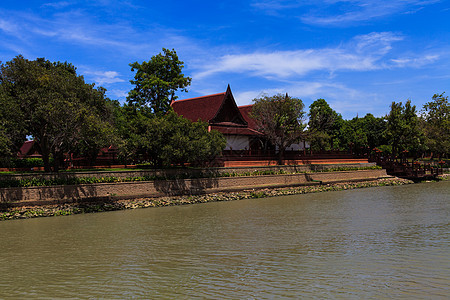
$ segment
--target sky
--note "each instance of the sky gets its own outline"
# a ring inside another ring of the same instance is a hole
[[[186,1],[171,0],[159,1],[117,1],[111,0],[89,1],[26,1],[2,0],[0,4],[0,60],[4,63],[19,55],[31,60],[42,56],[51,61],[66,61],[73,64],[86,81],[106,88],[108,98],[125,102],[128,93],[133,87],[130,82],[134,75],[129,63],[148,61],[164,48],[175,49],[184,66],[183,73],[193,79],[187,93],[178,93],[179,99],[183,99],[224,92],[229,84],[238,105],[251,104],[254,98],[281,93],[302,99],[306,110],[315,99],[322,98],[346,119],[371,113],[378,117],[386,115],[392,102],[406,102],[409,98],[419,111],[436,93],[449,92],[450,74],[450,0],[294,0]]]

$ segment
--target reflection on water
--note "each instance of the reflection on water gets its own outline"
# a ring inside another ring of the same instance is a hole
[[[334,298],[445,298],[450,294],[449,195],[450,181],[394,187],[387,187],[272,198],[92,214],[0,222],[0,298],[67,298],[71,297],[118,298],[297,298],[301,297]]]

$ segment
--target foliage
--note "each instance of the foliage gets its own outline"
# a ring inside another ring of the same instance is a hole
[[[175,93],[179,88],[182,91],[187,91],[186,88],[191,82],[191,78],[186,77],[182,74],[182,70],[184,63],[180,61],[175,50],[171,50],[163,48],[163,53],[153,56],[150,61],[140,64],[137,62],[130,64],[132,71],[136,71],[134,79],[130,81],[135,87],[129,93],[128,100],[128,104],[135,106],[142,110],[146,111],[151,114],[157,114],[162,115],[168,111],[171,101],[178,99]]]
[[[23,143],[26,139],[26,136],[24,120],[19,108],[16,102],[12,101],[7,96],[6,86],[3,83],[3,77],[0,70],[0,143],[0,157],[12,157],[16,153],[17,153]]]
[[[416,153],[423,150],[424,145],[423,142],[423,137],[420,126],[418,117],[416,113],[416,107],[411,105],[411,101],[409,99],[403,107],[402,101],[398,103],[392,101],[390,114],[386,117],[387,123],[385,132],[388,142],[392,147],[392,153],[396,156],[400,155],[400,152],[405,151]]]
[[[206,122],[192,122],[170,110],[166,115],[153,117],[149,117],[138,111],[134,112],[128,112],[129,126],[121,148],[122,157],[127,158],[134,158],[142,162],[148,161],[154,167],[166,167],[171,165],[198,164],[212,159],[221,153],[226,144],[225,138],[219,132],[215,131],[208,132],[208,127]]]
[[[373,149],[378,146],[386,143],[383,135],[386,127],[386,123],[384,118],[376,118],[371,114],[367,114],[365,117],[361,118],[356,117],[351,120],[344,120],[340,129],[340,133],[338,137],[341,150],[346,150],[351,145],[353,152],[357,152],[361,149]]]
[[[278,94],[273,96],[265,96],[253,100],[254,104],[252,108],[251,116],[256,120],[259,130],[264,133],[271,142],[273,144],[278,147],[279,156],[277,160],[280,165],[282,162],[284,151],[287,147],[294,143],[299,142],[304,136],[304,130],[305,126],[303,123],[305,113],[304,110],[304,105],[301,99],[291,97],[287,95]]]
[[[444,93],[440,94],[435,94],[432,98],[433,101],[426,103],[423,107],[423,111],[422,120],[426,139],[426,143],[429,149],[440,157],[444,156],[450,152],[450,107],[448,101],[448,96],[444,96]]]
[[[340,130],[343,125],[343,121],[342,116],[333,110],[324,99],[318,99],[310,105],[308,128],[308,134],[311,144],[312,149],[316,151],[333,149],[335,148],[339,148],[339,142]]]
[[[85,84],[83,76],[77,76],[75,67],[68,63],[54,62],[39,58],[34,61],[29,61],[21,56],[1,65],[1,84],[5,94],[5,101],[11,106],[17,109],[15,113],[20,122],[15,122],[19,125],[23,124],[26,134],[32,136],[39,145],[42,152],[45,170],[50,171],[49,158],[54,157],[54,171],[58,171],[62,165],[64,153],[75,152],[78,146],[86,148],[99,148],[98,144],[93,143],[93,133],[110,125],[105,121],[106,111],[106,105],[105,90],[101,88],[94,88],[94,84]]]

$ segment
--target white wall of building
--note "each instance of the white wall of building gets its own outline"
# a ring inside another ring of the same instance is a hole
[[[249,138],[246,136],[229,135],[225,135],[225,136],[227,143],[225,150],[242,150],[249,149]]]
[[[301,142],[297,144],[291,144],[290,146],[286,147],[286,150],[297,151],[299,151],[310,148],[310,146],[309,142],[306,141],[305,143]],[[277,149],[278,151],[278,146]]]

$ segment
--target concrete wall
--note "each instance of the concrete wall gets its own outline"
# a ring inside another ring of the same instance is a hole
[[[377,179],[387,177],[385,170],[361,170],[357,171],[333,172],[256,176],[251,176],[216,178],[185,179],[136,182],[94,184],[40,187],[14,188],[4,188],[0,189],[0,203],[22,202],[20,204],[25,204],[33,202],[68,202],[91,198],[106,198],[111,197],[119,199],[130,199],[138,197],[154,197],[170,195],[189,194],[212,193],[222,191],[235,191],[254,188],[277,187],[281,187],[312,184],[318,184],[317,180],[326,183],[349,181]]]

